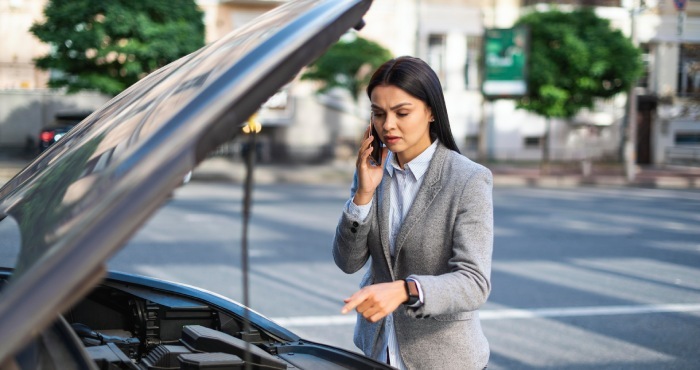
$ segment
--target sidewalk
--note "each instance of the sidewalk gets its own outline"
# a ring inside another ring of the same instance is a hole
[[[640,167],[633,183],[628,184],[620,166],[593,165],[590,176],[583,176],[579,168],[573,167],[552,167],[547,175],[543,175],[536,164],[491,163],[486,165],[493,173],[495,186],[567,187],[588,186],[626,186],[673,189],[700,189],[700,167],[665,166],[661,167]],[[257,163],[255,170],[255,183],[265,184],[276,183],[295,183],[316,184],[331,183],[350,184],[354,170],[354,161],[337,160],[332,162],[321,164],[275,164]],[[194,170],[192,181],[221,181],[241,183],[245,180],[245,168],[243,163],[215,157],[205,160]],[[0,185],[4,184],[23,168],[29,161],[5,157],[0,159]]]
[[[623,167],[619,165],[593,165],[589,176],[584,176],[580,168],[570,168],[558,169],[554,168],[545,176],[537,165],[528,167],[498,164],[487,165],[493,172],[495,186],[533,186],[556,187],[595,186],[624,186],[677,189],[700,189],[700,167],[676,166],[638,166],[634,181],[629,183],[626,178]]]
[[[621,166],[593,166],[590,176],[585,176],[576,168],[552,168],[548,175],[543,175],[537,165],[487,164],[493,173],[495,186],[526,186],[559,187],[594,186],[625,186],[678,189],[700,189],[700,167],[639,167],[634,183],[628,184]],[[309,184],[330,183],[339,183],[350,184],[354,171],[354,162],[337,160],[330,163],[314,165],[308,164],[273,165],[269,164],[257,164],[255,170],[255,183],[305,183]],[[245,168],[241,162],[231,162],[222,158],[212,158],[205,161],[194,171],[193,181],[213,181],[222,180],[242,183],[245,178]]]

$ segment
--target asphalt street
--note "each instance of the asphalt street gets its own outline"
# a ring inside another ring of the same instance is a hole
[[[481,312],[482,323],[492,351],[489,369],[697,369],[700,359],[700,191],[633,188],[543,188],[507,187],[494,190],[495,216],[495,242],[491,298]],[[354,315],[341,316],[342,299],[354,293],[362,274],[345,275],[334,264],[329,250],[338,215],[349,193],[347,185],[262,184],[255,187],[250,233],[251,307],[309,340],[324,342],[357,351],[352,342]],[[240,250],[242,186],[225,182],[193,182],[177,190],[174,197],[110,263],[110,268],[192,284],[242,301]]]

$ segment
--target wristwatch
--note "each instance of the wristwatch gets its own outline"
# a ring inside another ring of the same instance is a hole
[[[417,285],[415,280],[411,279],[405,279],[404,282],[405,288],[408,296],[408,300],[404,304],[408,306],[413,306],[420,302],[419,293]]]

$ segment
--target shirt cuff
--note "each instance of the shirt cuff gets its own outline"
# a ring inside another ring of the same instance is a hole
[[[409,280],[415,282],[419,295],[419,301],[412,305],[408,306],[409,307],[416,308],[422,306],[424,302],[424,298],[422,289],[420,284],[419,281],[413,278],[406,278],[406,280]]]
[[[345,210],[348,214],[352,220],[361,221],[361,222],[365,220],[369,214],[372,206],[372,201],[365,205],[358,205],[353,202],[353,197],[347,201],[345,206]]]

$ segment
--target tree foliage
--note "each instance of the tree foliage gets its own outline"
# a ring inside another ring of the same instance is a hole
[[[117,94],[149,73],[173,61],[198,49],[204,45],[204,33],[203,14],[196,5],[195,0],[50,0],[44,10],[45,23],[34,23],[30,31],[42,41],[51,45],[51,51],[46,55],[36,59],[36,64],[39,68],[53,71],[49,83],[49,87],[66,87],[69,92],[84,90],[97,90],[110,95]]]
[[[335,44],[324,54],[309,66],[308,70],[302,75],[302,79],[320,81],[322,85],[318,92],[324,92],[336,87],[342,88],[350,92],[354,100],[358,99],[364,87],[368,84],[372,72],[382,64],[393,57],[387,49],[374,42],[355,35],[352,37],[345,37]]]
[[[596,98],[609,98],[621,92],[628,91],[641,75],[642,67],[640,52],[619,30],[612,29],[608,20],[600,18],[590,8],[582,8],[571,12],[551,11],[530,13],[519,19],[516,25],[525,25],[529,27],[531,37],[529,70],[527,78],[529,94],[518,101],[518,107],[546,117],[570,118],[583,108],[592,108]]]

